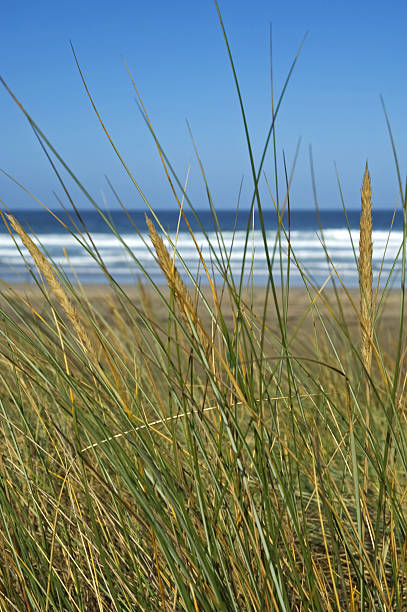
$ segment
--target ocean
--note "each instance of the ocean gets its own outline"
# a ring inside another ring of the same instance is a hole
[[[122,210],[105,212],[105,219],[95,210],[80,210],[81,220],[75,215],[59,211],[54,212],[71,230],[66,229],[45,210],[16,210],[13,214],[41,247],[57,268],[73,282],[76,276],[83,283],[107,283],[106,276],[93,253],[92,241],[110,274],[118,283],[131,284],[148,274],[154,282],[163,282],[163,277],[152,252],[143,211],[129,211],[131,221]],[[273,263],[273,277],[276,284],[281,284],[281,274],[286,278],[288,257],[290,251],[289,277],[291,285],[304,285],[304,276],[318,286],[340,276],[345,286],[354,287],[358,281],[356,259],[358,248],[360,211],[348,210],[349,232],[343,210],[320,210],[321,231],[315,210],[297,210],[290,213],[290,250],[284,233],[275,251],[277,220],[275,211],[264,211],[269,260]],[[216,231],[216,225],[210,211],[199,211],[199,223],[190,211],[186,213],[197,243],[212,274],[219,280],[226,265],[230,274],[239,282],[242,265],[249,215],[248,211],[241,211],[219,210],[217,216],[222,233],[222,242]],[[391,210],[376,210],[373,214],[373,261],[375,280],[381,273],[381,286],[386,283],[392,270],[391,285],[398,286],[400,281],[403,217],[400,211],[396,214],[392,230],[389,234],[393,214]],[[7,282],[32,282],[36,271],[31,258],[19,239],[15,242],[2,222],[0,228],[0,278]],[[251,229],[247,246],[245,281],[252,278],[255,285],[265,285],[269,276],[267,257],[257,211],[250,220]],[[183,219],[176,243],[179,254],[174,261],[184,280],[191,282],[183,264],[192,276],[205,284],[205,275],[192,238]],[[174,240],[179,216],[178,211],[157,211],[163,227]],[[106,220],[112,224],[122,240],[118,239]],[[83,230],[82,221],[89,232],[91,240]],[[285,227],[288,232],[288,218],[284,216]],[[165,242],[172,252],[171,243],[164,237]]]

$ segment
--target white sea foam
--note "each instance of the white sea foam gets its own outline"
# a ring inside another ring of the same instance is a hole
[[[182,273],[184,263],[194,276],[202,269],[195,243],[196,242],[206,262],[213,262],[216,270],[216,257],[220,266],[226,267],[226,258],[229,263],[229,272],[239,276],[246,246],[246,274],[250,271],[253,262],[253,277],[263,283],[268,275],[267,260],[274,257],[275,273],[278,280],[279,270],[280,245],[276,238],[275,231],[266,231],[267,251],[261,231],[255,230],[247,239],[244,231],[233,232],[225,231],[220,238],[215,232],[208,233],[209,245],[203,233],[195,233],[195,240],[186,232],[182,232],[176,237],[164,237],[164,241],[172,255],[175,241],[177,246],[176,265]],[[293,230],[290,234],[290,249],[286,237],[281,231],[281,247],[284,271],[289,251],[291,258],[290,270],[293,279],[299,281],[300,274],[296,268],[296,260],[300,263],[301,269],[322,283],[333,270],[329,262],[333,263],[337,272],[351,282],[357,282],[357,270],[355,258],[358,254],[359,231],[352,229],[324,229],[323,236],[318,232]],[[137,262],[156,278],[160,275],[148,234],[139,235],[129,233],[122,235],[120,240],[112,234],[99,232],[92,234],[92,240],[104,262],[113,275],[131,278],[141,273]],[[87,283],[94,279],[100,281],[102,273],[98,268],[96,261],[86,250],[83,245],[94,251],[87,235],[53,234],[40,233],[34,239],[47,253],[56,266],[61,266],[69,274],[70,265]],[[383,272],[388,273],[400,252],[403,236],[402,231],[393,231],[390,235],[384,231],[373,231],[373,259],[376,275],[383,261]],[[6,278],[16,274],[26,275],[24,262],[11,235],[1,234],[0,239],[0,277]],[[16,241],[28,263],[33,264],[28,253],[17,237]],[[219,243],[224,251],[220,252]]]

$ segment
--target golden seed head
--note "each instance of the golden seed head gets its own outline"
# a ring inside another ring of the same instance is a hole
[[[95,363],[97,363],[97,357],[89,338],[80,320],[78,312],[61,284],[57,278],[53,267],[30,237],[21,226],[15,217],[9,214],[5,214],[12,227],[19,236],[33,259],[35,264],[44,277],[47,283],[57,299],[71,323],[83,347]]]
[[[153,223],[149,217],[145,215],[147,225],[152,243],[155,249],[159,264],[166,278],[169,287],[173,290],[176,302],[181,313],[190,328],[191,326],[191,320],[194,326],[201,344],[208,349],[208,341],[205,334],[203,324],[198,316],[192,299],[169,253],[166,248],[162,239],[158,234]]]
[[[362,359],[366,369],[369,373],[371,364],[373,329],[372,325],[373,311],[373,291],[372,286],[373,282],[372,263],[373,248],[372,237],[372,204],[371,200],[372,192],[367,162],[366,165],[361,193],[361,207],[360,228],[359,251],[359,278],[361,309],[361,318],[362,338],[361,349]]]

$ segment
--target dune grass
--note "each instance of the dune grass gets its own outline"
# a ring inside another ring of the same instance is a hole
[[[11,234],[22,241],[32,257],[27,266],[36,266],[35,293],[4,286],[0,296],[0,605],[2,610],[158,610],[223,611],[262,610],[405,610],[406,597],[406,513],[407,473],[405,336],[404,326],[405,240],[402,247],[402,273],[397,334],[388,342],[379,324],[386,296],[373,291],[371,265],[371,190],[367,167],[363,183],[360,251],[354,254],[360,273],[360,292],[348,291],[331,265],[336,290],[316,286],[302,270],[306,311],[292,323],[289,313],[298,293],[290,288],[290,267],[300,267],[290,241],[290,224],[283,224],[283,210],[290,212],[289,177],[270,200],[262,201],[259,184],[268,145],[275,143],[275,122],[288,80],[273,108],[273,117],[259,165],[255,164],[240,90],[225,31],[219,14],[240,102],[253,179],[252,209],[260,222],[270,278],[256,300],[251,274],[250,224],[241,274],[234,278],[202,163],[201,167],[218,240],[210,245],[212,261],[205,261],[196,242],[203,284],[189,273],[176,248],[176,236],[167,236],[173,250],[168,251],[161,237],[166,233],[145,195],[150,248],[163,272],[162,285],[152,282],[110,220],[72,172],[16,97],[49,159],[73,208],[78,240],[106,274],[106,297],[103,304],[91,298],[40,250],[10,211],[1,215]],[[144,276],[137,298],[113,279],[93,243],[57,167],[61,165],[97,210]],[[155,142],[184,228],[192,214],[199,216],[165,154],[140,98],[140,106]],[[278,227],[275,242],[268,242],[263,210],[274,205]],[[103,128],[136,188],[143,193],[99,116]],[[400,185],[406,236],[406,195]],[[158,302],[165,316],[156,315]]]

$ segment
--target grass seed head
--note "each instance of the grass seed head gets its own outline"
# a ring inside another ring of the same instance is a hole
[[[361,350],[362,360],[367,372],[370,372],[372,349],[372,345],[373,329],[372,325],[373,309],[373,294],[372,285],[373,281],[372,264],[373,245],[372,240],[372,204],[371,200],[372,192],[367,162],[366,165],[361,194],[361,207],[360,230],[359,253],[359,277],[361,312],[361,325],[362,331]]]
[[[152,243],[156,252],[158,262],[166,278],[169,287],[173,290],[176,302],[181,313],[189,328],[192,323],[200,341],[205,350],[209,348],[208,340],[206,336],[202,322],[198,316],[196,307],[169,253],[166,248],[162,239],[157,232],[153,223],[150,218],[146,214],[146,221]]]
[[[15,217],[10,214],[6,214],[7,219],[12,227],[19,236],[32,257],[36,266],[45,279],[72,325],[82,345],[95,364],[98,362],[97,357],[91,342],[80,320],[78,312],[56,276],[54,269],[50,263],[30,237],[21,226]]]

